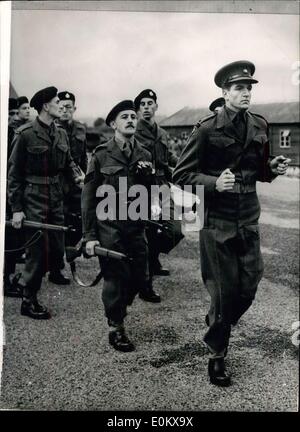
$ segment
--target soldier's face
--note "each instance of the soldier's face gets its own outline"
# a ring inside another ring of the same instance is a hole
[[[29,103],[25,103],[21,105],[18,110],[18,115],[20,119],[24,120],[28,120],[30,116],[30,108]]]
[[[134,110],[126,110],[125,111],[121,111],[117,116],[115,120],[111,122],[111,127],[125,137],[130,137],[135,134],[137,123],[137,116]]]
[[[223,95],[225,99],[227,106],[235,111],[243,109],[248,109],[251,99],[251,95],[252,85],[248,83],[237,83],[232,85],[227,89],[223,89]]]
[[[18,110],[10,110],[9,113],[8,123],[9,125],[14,121],[18,119]]]
[[[139,112],[142,118],[149,121],[150,120],[154,117],[156,111],[158,106],[153,99],[149,98],[142,98],[140,102]]]
[[[48,103],[44,104],[47,108],[48,115],[54,119],[59,118],[60,118],[60,112],[59,103],[60,101],[58,97],[57,96],[52,99]]]
[[[73,101],[71,100],[61,100],[59,104],[60,112],[60,120],[66,122],[71,121],[73,118],[74,113],[76,110],[76,108]]]

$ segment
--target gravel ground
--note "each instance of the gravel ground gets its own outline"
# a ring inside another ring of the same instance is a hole
[[[40,298],[53,311],[53,319],[45,322],[34,321],[19,314],[20,300],[5,298],[4,315],[6,338],[3,355],[1,402],[0,408],[24,410],[138,410],[233,411],[297,411],[298,379],[298,348],[290,341],[293,334],[292,323],[299,320],[298,292],[299,278],[298,256],[299,252],[299,229],[278,225],[278,220],[298,219],[299,183],[289,179],[278,179],[271,185],[261,185],[260,191],[264,222],[261,226],[262,248],[266,269],[255,302],[233,331],[228,358],[228,369],[233,373],[233,386],[223,389],[210,385],[207,376],[207,351],[201,340],[205,331],[204,317],[209,304],[209,297],[200,279],[197,233],[189,233],[176,249],[162,260],[173,271],[168,278],[159,277],[155,281],[155,287],[163,299],[162,304],[148,304],[137,298],[129,310],[126,329],[137,347],[134,353],[117,353],[107,344],[107,328],[101,301],[101,286],[86,289],[76,286],[60,287],[44,281]],[[95,259],[86,261],[85,273],[89,278],[94,269]]]

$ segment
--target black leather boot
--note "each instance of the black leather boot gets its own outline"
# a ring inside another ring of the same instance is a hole
[[[152,268],[153,275],[168,276],[170,275],[170,271],[166,268],[163,267],[160,262],[158,256],[153,259]]]
[[[209,359],[208,368],[208,373],[210,378],[210,382],[215,385],[225,387],[227,387],[231,385],[231,380],[230,376],[226,374],[225,367],[224,359],[225,358],[221,357],[219,358],[215,358]]]
[[[123,324],[119,324],[112,328],[114,329],[109,332],[109,342],[113,347],[115,349],[119,351],[126,352],[130,352],[135,350],[135,346],[133,344],[129,339],[126,334],[125,331]]]
[[[144,287],[140,289],[139,293],[139,297],[143,300],[149,302],[156,303],[160,303],[161,301],[161,297],[153,290],[152,281],[151,279]]]
[[[47,308],[39,304],[37,299],[28,299],[24,298],[22,302],[21,307],[21,315],[27,316],[34,319],[49,319],[52,317],[47,309]]]

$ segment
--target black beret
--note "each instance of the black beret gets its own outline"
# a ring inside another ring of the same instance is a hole
[[[217,107],[221,107],[225,105],[225,99],[222,97],[216,99],[210,104],[209,109],[210,111],[214,112],[214,111]]]
[[[26,96],[22,96],[17,99],[18,105],[18,109],[22,104],[29,103],[29,101],[27,97]]]
[[[137,110],[139,109],[140,103],[143,98],[150,98],[154,100],[156,104],[157,99],[157,95],[156,94],[153,90],[149,89],[145,89],[135,98],[134,103]]]
[[[242,61],[237,61],[226,65],[219,70],[216,74],[214,80],[216,85],[221,88],[227,85],[232,83],[239,82],[258,83],[258,81],[252,78],[255,71],[255,65],[251,62],[244,60],[240,60]]]
[[[32,98],[30,102],[30,106],[34,108],[38,111],[40,111],[44,103],[46,103],[50,101],[57,95],[57,91],[58,91],[56,87],[51,86],[43,89],[37,92]]]
[[[72,93],[67,91],[63,91],[63,92],[58,93],[58,96],[60,100],[72,100],[75,104],[75,95]]]
[[[18,103],[17,99],[13,98],[9,98],[9,111],[14,110],[16,110],[18,107]]]
[[[136,109],[134,104],[132,100],[123,100],[115,106],[112,109],[107,116],[106,121],[106,123],[109,127],[110,125],[110,124],[117,116],[120,112],[127,110],[132,110],[136,112]]]

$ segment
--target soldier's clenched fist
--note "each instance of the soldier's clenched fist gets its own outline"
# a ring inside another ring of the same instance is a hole
[[[232,189],[235,182],[235,175],[231,172],[229,168],[225,169],[218,178],[216,182],[216,190],[219,192],[223,192],[227,190],[231,190]]]

